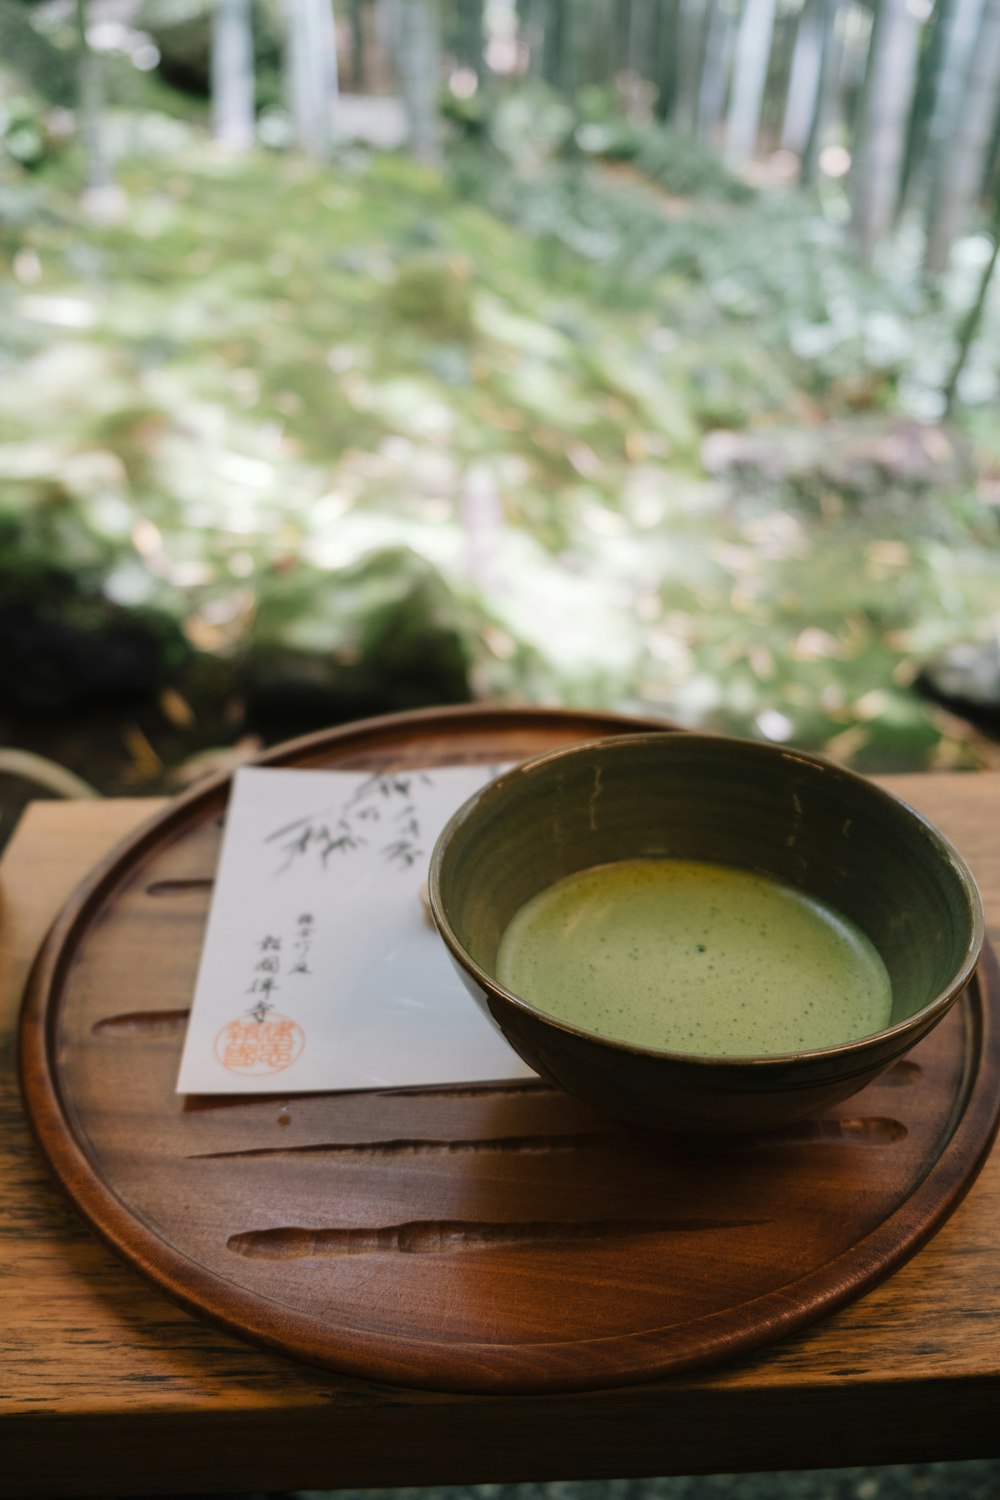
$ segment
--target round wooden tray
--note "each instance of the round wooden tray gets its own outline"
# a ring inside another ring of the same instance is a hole
[[[188,1308],[282,1352],[367,1378],[469,1392],[571,1390],[638,1381],[748,1351],[817,1319],[870,1287],[917,1249],[957,1205],[989,1149],[1000,1108],[999,975],[988,953],[965,997],[922,1045],[853,1100],[778,1134],[701,1147],[633,1134],[539,1082],[290,1097],[181,1098],[173,1089],[209,902],[229,781],[222,779],[178,801],[108,857],[66,909],[46,942],[26,992],[20,1037],[24,1097],[36,1134],[59,1180],[89,1224],[133,1265]],[[361,769],[514,759],[565,743],[662,725],[582,712],[446,709],[369,721],[292,743],[262,758],[270,764]]]

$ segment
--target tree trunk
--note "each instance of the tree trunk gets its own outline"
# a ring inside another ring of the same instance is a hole
[[[908,8],[907,0],[881,0],[875,16],[863,96],[857,130],[853,169],[853,229],[862,260],[869,265],[878,242],[893,222],[898,198],[909,112],[917,66],[919,23]]]
[[[987,155],[987,163],[981,190],[981,197],[987,202],[994,202],[1000,199],[1000,112],[995,125],[991,142]]]
[[[255,79],[250,0],[217,0],[213,16],[211,70],[213,136],[220,143],[234,150],[247,150],[254,142]]]
[[[802,157],[807,142],[820,80],[822,43],[822,20],[820,0],[807,0],[799,18],[791,64],[781,132],[781,145]]]
[[[104,144],[104,94],[101,61],[91,48],[87,39],[87,15],[86,0],[76,0],[76,15],[78,31],[79,60],[78,65],[78,105],[81,133],[85,154],[88,191],[96,194],[104,192],[111,187],[112,181]]]
[[[812,115],[803,153],[801,179],[803,186],[814,186],[819,175],[819,160],[834,107],[842,53],[842,40],[838,34],[837,22],[840,10],[840,0],[820,0],[819,37],[819,68]]]
[[[396,60],[399,0],[369,0],[373,13],[365,62],[367,87],[373,93],[399,93],[399,82]]]
[[[366,81],[365,54],[365,31],[364,12],[365,0],[349,0],[349,21],[351,45],[350,87],[354,93],[364,93]]]
[[[724,112],[736,38],[735,18],[721,0],[710,0],[710,7],[706,22],[704,57],[697,102],[696,125],[698,135],[705,140],[714,140]]]
[[[1000,87],[1000,0],[986,0],[950,139],[944,146],[940,170],[937,174],[926,243],[924,267],[926,275],[938,276],[946,269],[952,244],[970,215],[979,194],[987,167],[997,110],[997,98]]]
[[[402,0],[398,13],[397,50],[397,68],[409,129],[409,144],[412,154],[427,165],[437,167],[441,162],[441,135],[438,100],[442,55],[439,0]]]
[[[562,81],[562,70],[566,39],[568,0],[547,0],[542,41],[541,71],[543,79],[554,87],[559,87]]]
[[[318,73],[323,91],[324,105],[328,139],[332,140],[336,133],[335,127],[336,111],[340,93],[340,85],[334,0],[313,0],[316,13],[315,33],[321,57]]]
[[[655,60],[653,54],[657,21],[655,0],[632,0],[628,37],[628,68],[631,73],[644,80],[651,80],[655,70]]]
[[[944,392],[947,416],[952,415],[957,401],[957,388],[971,348],[974,342],[981,320],[1000,249],[1000,202],[994,212],[992,229],[994,241],[993,251],[981,277],[977,295],[959,330],[957,356]]]
[[[546,7],[545,0],[517,0],[517,13],[518,37],[522,46],[526,46],[528,51],[527,76],[533,78],[541,77],[546,25]]]
[[[955,0],[939,0],[931,22],[927,42],[922,46],[915,87],[901,175],[899,213],[927,189],[927,160],[931,139],[931,129],[945,78],[945,50],[955,13]],[[973,5],[982,6],[982,0],[973,0]]]
[[[731,166],[739,168],[749,161],[755,149],[766,82],[775,12],[775,0],[746,0],[739,27],[734,63],[732,88],[726,134],[726,158]]]
[[[679,130],[693,132],[696,124],[697,106],[704,38],[704,11],[703,0],[681,0],[678,21],[678,72],[673,119]]]
[[[765,144],[780,143],[784,114],[789,88],[794,49],[798,34],[798,27],[794,18],[776,7],[776,11],[758,130],[758,134]]]
[[[328,155],[332,142],[332,113],[338,93],[338,83],[334,21],[331,0],[286,0],[286,25],[287,31],[286,72],[290,111],[298,144],[305,153],[315,159],[323,159]]]
[[[484,81],[486,69],[484,50],[485,35],[484,28],[484,0],[457,0],[457,56],[461,65],[474,71],[480,84]]]
[[[657,119],[663,123],[671,118],[677,98],[679,75],[679,58],[680,0],[659,0],[655,44],[655,82],[657,89],[654,111]]]
[[[587,65],[587,47],[591,14],[591,0],[567,0],[563,28],[563,45],[559,71],[561,88],[570,95],[574,94],[585,81]]]
[[[613,19],[614,33],[613,50],[610,56],[612,73],[616,74],[628,67],[631,30],[631,0],[614,0],[614,10]],[[660,0],[661,6],[665,0]]]
[[[588,84],[607,85],[613,82],[615,71],[615,59],[617,42],[616,21],[616,0],[593,0],[587,39],[587,56],[585,77]]]
[[[936,212],[950,139],[957,125],[982,12],[982,0],[942,0],[922,62],[918,79],[903,175],[901,199],[922,207],[927,230]]]

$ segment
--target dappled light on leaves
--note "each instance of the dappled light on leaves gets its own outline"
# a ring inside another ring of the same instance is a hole
[[[640,89],[624,113],[592,90],[570,104],[563,91],[534,79],[497,103],[487,138],[452,136],[446,172],[346,144],[321,165],[271,148],[240,154],[210,149],[198,123],[154,109],[116,112],[110,140],[125,215],[78,232],[78,206],[64,166],[32,179],[30,198],[0,194],[4,324],[0,364],[0,570],[21,654],[0,683],[18,712],[78,711],[73,662],[46,682],[30,664],[64,648],[59,632],[107,643],[138,622],[121,654],[127,688],[145,674],[162,719],[180,734],[197,725],[205,694],[226,694],[234,736],[258,713],[271,731],[358,712],[481,696],[652,711],[681,722],[820,748],[866,767],[982,764],[986,752],[974,732],[930,706],[915,688],[923,663],[962,638],[988,638],[997,629],[1000,436],[986,410],[971,411],[965,432],[939,425],[943,353],[985,258],[960,254],[936,301],[923,298],[918,254],[905,248],[890,269],[863,270],[831,215],[787,188],[751,187],[689,133],[655,124]],[[185,43],[170,7],[151,6],[144,27],[171,66],[205,67],[207,15]],[[153,732],[136,723],[124,737],[132,783],[155,780],[163,765]],[[983,340],[965,378],[985,391],[999,369],[995,341]],[[483,103],[477,73],[464,63],[450,72],[456,100]],[[35,618],[42,597],[57,620]]]

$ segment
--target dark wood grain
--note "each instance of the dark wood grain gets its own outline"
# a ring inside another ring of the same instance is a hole
[[[225,782],[182,800],[107,861],[61,918],[28,987],[22,1023],[22,1071],[28,1112],[55,1173],[88,1223],[119,1253],[179,1303],[261,1343],[352,1375],[458,1392],[581,1390],[638,1381],[731,1357],[790,1333],[871,1287],[919,1246],[954,1207],[989,1147],[1000,1099],[996,966],[986,962],[966,1000],[904,1064],[819,1120],[711,1150],[627,1132],[549,1087],[503,1086],[203,1101],[172,1092],[217,860]],[[510,758],[624,726],[592,716],[468,710],[385,720],[311,739],[272,757],[283,764],[364,767]]]
[[[667,1379],[568,1395],[478,1397],[372,1384],[257,1348],[184,1311],[90,1234],[58,1188],[32,1141],[17,1093],[14,1039],[18,1004],[33,955],[60,906],[118,839],[147,820],[155,804],[134,800],[31,805],[8,846],[0,870],[0,1443],[4,1496],[196,1493],[636,1476],[1000,1456],[1000,1151],[993,1150],[965,1200],[925,1246],[885,1280],[835,1313],[755,1353]],[[940,773],[881,779],[935,822],[967,858],[983,892],[992,943],[1000,942],[1000,773]]]

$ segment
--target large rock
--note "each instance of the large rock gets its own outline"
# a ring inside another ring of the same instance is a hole
[[[0,711],[56,718],[111,707],[126,707],[153,700],[161,688],[182,673],[192,655],[176,625],[162,613],[121,609],[97,597],[83,597],[56,588],[32,601],[24,599],[0,604]]]
[[[215,7],[211,0],[141,0],[135,22],[137,26],[151,35],[161,55],[160,70],[167,81],[188,92],[205,96],[210,91],[212,22]],[[269,72],[279,66],[283,42],[283,30],[277,5],[271,0],[253,0],[252,19],[255,67]]]
[[[750,432],[717,431],[709,434],[702,445],[702,462],[708,473],[753,489],[788,489],[802,499],[814,498],[831,489],[846,498],[860,500],[892,490],[913,493],[935,490],[955,491],[969,483],[972,476],[972,454],[965,439],[947,428],[908,421],[865,418],[851,421],[833,421],[812,427],[772,428]]]
[[[300,564],[261,581],[245,673],[248,721],[253,725],[293,733],[363,715],[470,699],[467,625],[460,607],[433,567],[409,549],[398,547],[374,551],[352,566],[331,573]]]
[[[473,267],[465,258],[436,252],[428,252],[405,259],[398,267],[395,279],[386,290],[386,312],[391,324],[402,324],[421,332],[428,338],[458,344],[468,343],[473,338]]]
[[[90,708],[132,704],[153,698],[162,687],[185,673],[194,655],[183,634],[182,621],[135,554],[128,536],[129,512],[124,506],[124,535],[120,516],[110,534],[100,526],[102,502],[114,499],[99,492],[72,494],[62,480],[44,472],[14,480],[7,474],[0,489],[0,710],[58,718]],[[133,567],[143,583],[142,597],[127,605],[115,599],[108,585],[118,563]],[[78,476],[80,460],[63,455],[64,470]]]
[[[923,692],[985,727],[995,731],[1000,727],[1000,640],[988,640],[957,643],[939,653],[924,666],[916,684]]]

